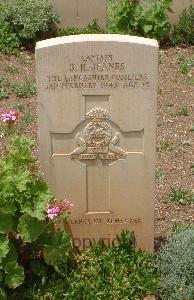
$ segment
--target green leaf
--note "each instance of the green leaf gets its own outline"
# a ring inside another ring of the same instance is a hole
[[[34,218],[37,218],[39,220],[44,220],[46,218],[45,209],[45,204],[41,202],[29,203],[31,202],[27,202],[22,206],[21,211],[23,213],[25,213],[29,215]]]
[[[0,300],[7,300],[7,296],[5,291],[1,288],[0,289]]]
[[[30,268],[33,272],[35,274],[38,276],[44,276],[46,277],[47,272],[47,268],[49,267],[45,266],[47,265],[42,263],[38,260],[34,260],[30,262]]]
[[[145,33],[147,33],[152,30],[153,26],[151,25],[144,25],[143,28]]]
[[[50,240],[50,244],[45,247],[43,253],[44,251],[44,255],[45,261],[48,265],[54,265],[58,263],[59,262],[65,262],[65,258],[69,249],[70,249],[71,245],[69,236],[62,230],[58,230],[54,235],[52,239]]]
[[[27,183],[30,182],[29,173],[26,169],[25,171],[23,170],[18,170],[17,174],[13,175],[14,174],[11,174],[10,183],[12,182],[16,188],[17,188],[19,192],[22,192],[26,190],[27,188]]]
[[[1,175],[1,179],[0,183],[1,189],[1,193],[5,194],[6,193],[12,193],[16,194],[17,191],[22,192],[26,190],[27,189],[27,185],[30,181],[30,176],[29,171],[22,169],[17,169],[10,163],[11,164],[7,164],[6,168],[2,174]]]
[[[14,205],[15,204],[11,204],[6,201],[3,201],[2,199],[0,206],[0,213],[4,214],[8,214],[13,215],[15,214],[16,208]]]
[[[24,214],[20,219],[19,221],[18,230],[21,235],[22,240],[26,242],[30,242],[34,241],[41,235],[44,230],[44,222],[40,221],[37,219],[30,216],[26,214]]]
[[[32,217],[34,217],[40,220],[45,220],[46,216],[46,213],[45,213],[47,205],[52,198],[53,196],[51,192],[48,189],[44,182],[42,182],[42,186],[39,184],[35,184],[35,187],[37,187],[37,191],[41,191],[35,195],[34,196],[33,202],[29,202],[29,201],[23,204],[21,210],[24,213],[26,213]],[[44,186],[45,188],[45,190],[43,190]]]
[[[0,262],[2,262],[2,258],[5,258],[10,249],[9,248],[9,241],[5,236],[1,234],[0,237]]]
[[[10,288],[14,288],[14,289],[23,283],[25,277],[24,275],[24,271],[22,267],[17,264],[19,263],[15,262],[10,262],[5,265],[5,274],[6,272],[5,282],[8,286]]]
[[[5,233],[11,230],[13,225],[13,221],[11,216],[6,214],[0,213],[0,233]]]
[[[6,264],[13,261],[17,261],[18,258],[18,254],[15,247],[13,243],[9,241],[9,251],[5,258],[3,260],[3,264]]]

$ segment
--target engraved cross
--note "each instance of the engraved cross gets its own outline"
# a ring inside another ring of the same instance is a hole
[[[69,140],[70,134],[77,147],[74,147],[70,153],[61,153],[62,151],[55,150],[55,143],[61,134],[57,133],[51,133],[53,147],[52,156],[69,156],[69,159],[76,161],[77,160],[86,165],[86,199],[87,203],[86,208],[88,214],[97,213],[111,213],[111,201],[110,188],[111,174],[110,170],[112,164],[119,160],[127,159],[128,155],[136,154],[143,155],[143,140],[144,130],[124,132],[120,129],[118,125],[113,122],[109,119],[109,103],[110,95],[105,95],[93,96],[85,96],[85,105],[86,117],[85,122],[83,122],[74,129],[73,133],[67,134],[62,134],[63,138],[59,140],[62,141]]]

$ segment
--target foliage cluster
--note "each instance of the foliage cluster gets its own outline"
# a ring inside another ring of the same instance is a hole
[[[36,95],[36,85],[34,80],[30,78],[23,81],[19,83],[16,83],[6,77],[2,76],[0,76],[0,100],[4,100],[3,99],[9,98],[10,94],[14,93],[17,97],[22,98],[24,98]]]
[[[49,4],[48,0],[14,0],[16,1],[8,0],[2,0],[0,3],[0,51],[7,53],[16,53],[19,49],[20,45],[27,41],[33,43],[39,39],[43,39],[53,34],[52,24],[55,22],[59,22],[59,18],[55,14],[53,8]]]
[[[161,141],[161,142],[157,144],[156,149],[157,152],[168,151],[166,150],[171,151],[172,149],[172,144],[171,146],[170,142],[166,141]]]
[[[194,6],[191,5],[189,8],[184,10],[178,22],[174,27],[173,31],[172,38],[173,45],[178,45],[189,44],[193,45],[194,43],[194,36],[193,32],[194,28],[194,21],[193,23],[194,17]]]
[[[194,65],[194,55],[190,56],[192,57],[187,57],[182,53],[178,53],[177,56],[177,61],[179,66],[178,67],[178,72],[182,73],[184,77],[185,76],[186,76],[185,81],[186,79],[187,83],[192,84],[194,83],[194,79],[192,75],[193,72],[192,72]]]
[[[80,254],[77,254],[75,264],[71,271],[65,279],[66,280],[56,279],[49,280],[45,286],[36,290],[34,289],[31,290],[31,299],[37,300],[40,299],[50,299],[54,300],[63,299],[87,300],[108,299],[112,300],[114,299],[121,300],[126,299],[133,300],[142,299],[143,296],[156,294],[159,286],[159,278],[155,263],[155,258],[151,255],[139,250],[135,250],[133,234],[129,234],[128,232],[122,232],[118,239],[118,243],[107,248],[105,246],[102,242]],[[52,289],[54,285],[56,288]]]
[[[180,117],[180,116],[184,116],[185,117],[189,115],[189,111],[187,107],[185,106],[183,106],[179,108],[175,114],[175,116]]]
[[[122,0],[112,4],[112,8],[113,14],[110,21],[109,27],[109,31],[117,33],[119,32],[121,33],[140,36],[152,38],[159,40],[168,36],[170,32],[170,26],[167,15],[167,11],[172,3],[172,0],[166,0],[156,1],[145,10],[139,0]]]
[[[177,230],[171,237],[169,237],[167,242],[162,248],[158,254],[157,262],[159,270],[161,274],[161,279],[163,288],[161,298],[163,300],[194,300],[194,227],[188,228],[183,228],[183,227]]]
[[[21,47],[21,42],[19,38],[15,32],[12,29],[11,25],[0,17],[0,52],[6,53],[13,53],[13,54],[18,52],[20,45]],[[0,11],[1,9],[1,3],[0,5]]]
[[[194,203],[194,195],[191,193],[181,188],[176,189],[174,188],[173,188],[170,194],[170,197],[172,201],[178,204],[182,204],[184,205]]]
[[[0,206],[0,276],[0,290],[4,298],[0,299],[6,299],[5,291],[4,287],[15,288],[22,284],[26,276],[29,272],[40,273],[47,270],[47,265],[52,265],[57,272],[60,272],[60,267],[66,264],[67,253],[71,248],[71,244],[69,238],[64,231],[58,230],[53,236],[53,223],[48,221],[46,210],[48,203],[53,197],[46,184],[41,178],[36,162],[31,153],[33,142],[25,137],[13,139],[11,145],[7,150],[6,156],[0,160],[0,197],[1,201]],[[30,264],[30,270],[26,269]]]

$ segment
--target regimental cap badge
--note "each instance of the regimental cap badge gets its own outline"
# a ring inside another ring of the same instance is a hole
[[[95,121],[101,121],[103,119],[107,119],[109,118],[108,111],[105,109],[98,107],[96,107],[92,109],[86,114],[86,118],[89,119],[93,119]]]

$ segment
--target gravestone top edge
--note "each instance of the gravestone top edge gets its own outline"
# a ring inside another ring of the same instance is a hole
[[[53,46],[57,46],[65,44],[77,43],[86,42],[123,42],[127,43],[136,44],[147,46],[157,47],[158,48],[159,46],[157,41],[153,39],[146,38],[135,36],[124,35],[114,34],[81,34],[79,35],[74,35],[61,37],[53,38],[37,42],[36,45],[36,50]]]

